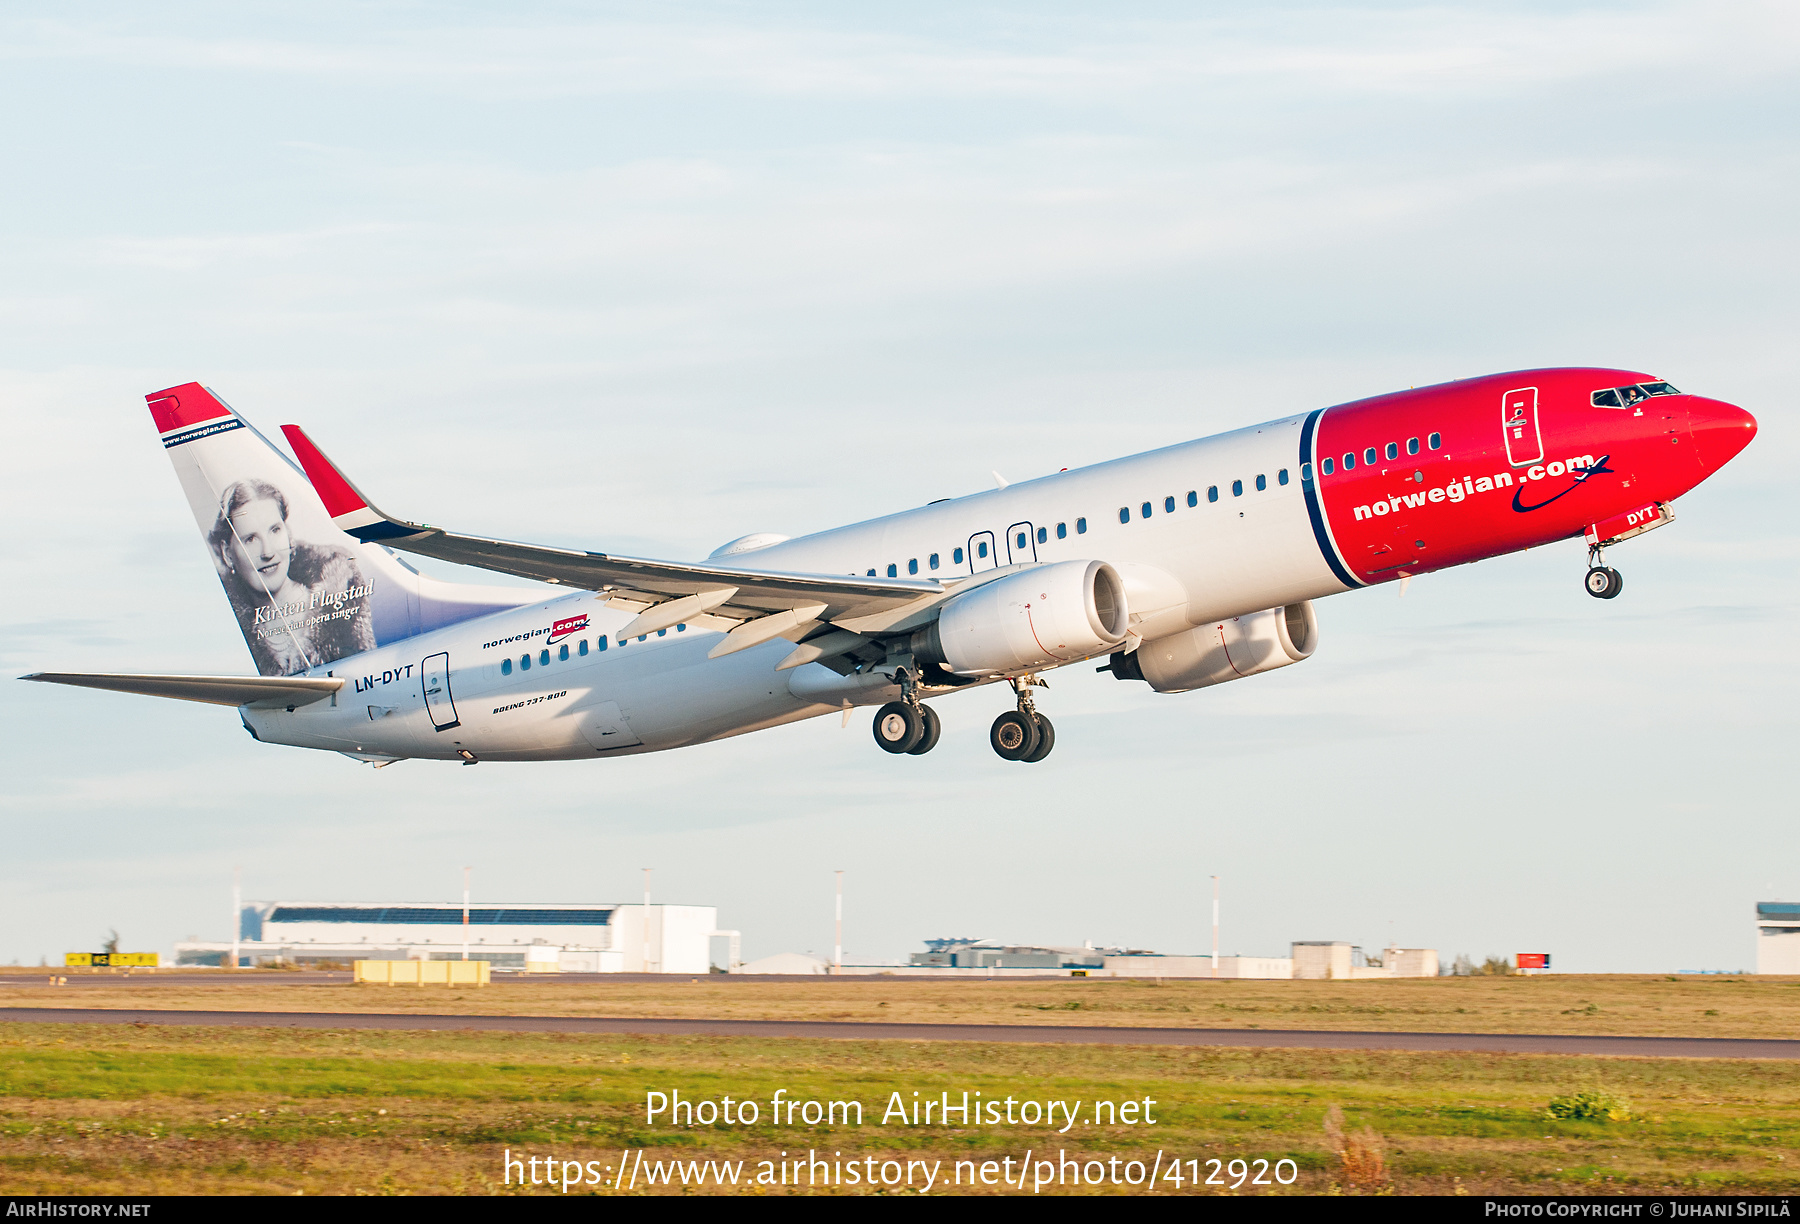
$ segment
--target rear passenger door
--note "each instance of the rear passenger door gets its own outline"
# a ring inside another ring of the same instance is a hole
[[[1035,561],[1035,529],[1030,522],[1019,522],[1009,527],[1006,534],[1006,546],[1009,564],[1021,564]]]

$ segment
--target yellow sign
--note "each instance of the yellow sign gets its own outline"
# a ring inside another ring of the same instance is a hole
[[[70,953],[65,955],[65,967],[75,968],[80,967],[147,967],[154,968],[159,966],[159,955],[155,953]]]

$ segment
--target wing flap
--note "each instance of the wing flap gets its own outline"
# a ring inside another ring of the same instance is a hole
[[[343,678],[209,676],[97,673],[33,673],[20,679],[230,706],[280,707],[305,705],[327,698],[344,686]]]

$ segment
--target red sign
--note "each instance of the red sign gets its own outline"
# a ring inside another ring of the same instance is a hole
[[[1551,965],[1551,954],[1545,953],[1521,953],[1516,955],[1516,968],[1521,969],[1549,969]]]
[[[588,624],[588,617],[585,613],[575,617],[555,621],[547,640],[552,644],[556,643],[566,637],[585,630]]]

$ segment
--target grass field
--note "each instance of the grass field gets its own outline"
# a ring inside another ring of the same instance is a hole
[[[755,1161],[812,1150],[907,1160],[979,1161],[1064,1149],[1082,1159],[1292,1159],[1295,1184],[1242,1191],[1447,1193],[1790,1192],[1800,1180],[1800,1063],[1470,1054],[928,1043],[0,1024],[0,1193],[504,1193],[501,1151],[618,1166],[623,1149],[645,1149],[645,1164],[698,1158]],[[1153,1098],[1156,1125],[1108,1125],[1047,1126],[915,1127],[878,1121],[890,1092],[1085,1101]],[[677,1089],[689,1097],[762,1100],[761,1125],[686,1129],[645,1125],[644,1094]],[[1386,1175],[1351,1186],[1322,1129],[1327,1108],[1336,1103],[1350,1129],[1372,1128],[1385,1152]],[[1191,992],[1112,986],[1064,994],[996,991],[984,1007],[1048,999],[1129,1000],[1113,1023],[1210,1014],[1155,1010],[1141,1000],[1202,998]],[[863,1101],[864,1126],[770,1125],[766,1103],[779,1088],[791,1096]],[[1482,999],[1478,1016],[1537,1015],[1548,992],[1506,996],[1510,983],[1430,997],[1436,1019]],[[1549,1121],[1544,1108],[1553,1095],[1598,1087],[1632,1103],[1628,1120]],[[1753,997],[1756,988],[1682,982],[1654,995],[1685,1006]],[[1355,1011],[1274,1011],[1265,993],[1229,995],[1286,1022],[1369,1021]],[[1420,1013],[1387,1009],[1372,1018],[1417,1026]],[[1164,1182],[1157,1192],[1221,1192],[1229,1189]],[[527,996],[496,988],[479,994],[516,1005]],[[780,1185],[727,1192],[819,1192]],[[832,993],[808,1006],[850,1008]],[[1753,1025],[1754,1005],[1742,1004],[1740,1024]],[[529,995],[534,1010],[552,995]]]
[[[506,981],[481,990],[406,986],[278,985],[273,971],[245,971],[217,984],[155,986],[123,975],[99,985],[48,987],[45,973],[10,971],[0,1004],[23,1006],[687,1017],[1229,1028],[1514,1032],[1733,1037],[1800,1037],[1800,978],[1745,976],[1521,976],[1335,981],[1226,981],[1092,979],[931,980],[873,977],[825,978],[799,982],[706,976],[651,982]]]

